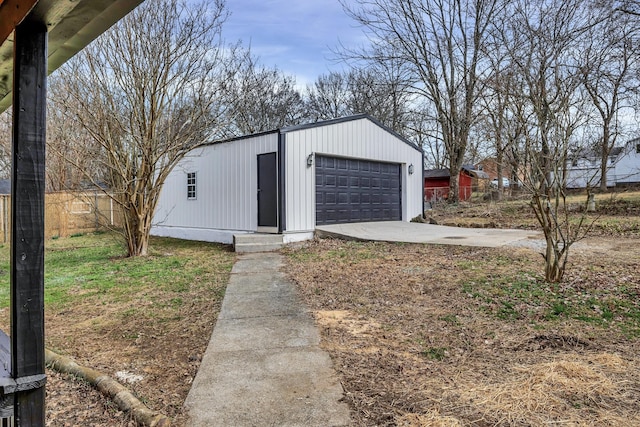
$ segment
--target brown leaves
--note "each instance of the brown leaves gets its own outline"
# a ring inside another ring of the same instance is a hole
[[[354,425],[492,425],[539,424],[569,419],[576,424],[612,423],[618,425],[634,423],[640,408],[632,390],[640,383],[640,361],[637,355],[637,340],[625,338],[620,329],[574,319],[563,310],[585,302],[582,293],[605,289],[626,295],[638,286],[636,258],[640,255],[638,241],[600,239],[576,247],[566,281],[552,287],[539,283],[534,268],[540,257],[530,249],[509,247],[488,249],[449,246],[360,243],[326,240],[311,242],[289,252],[287,271],[296,282],[302,297],[315,314],[322,331],[322,344],[329,352],[341,377],[346,398],[354,411]],[[543,304],[556,301],[565,302],[556,308],[558,315],[546,320],[545,315],[551,308]],[[609,249],[613,243],[619,250],[614,253]],[[593,253],[602,250],[606,256]]]

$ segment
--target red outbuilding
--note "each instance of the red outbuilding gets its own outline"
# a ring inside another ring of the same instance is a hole
[[[449,169],[424,170],[424,196],[426,202],[433,202],[448,199],[449,195],[450,175]],[[464,201],[470,199],[472,192],[472,179],[473,175],[471,171],[464,169],[460,171],[459,180],[459,200]]]

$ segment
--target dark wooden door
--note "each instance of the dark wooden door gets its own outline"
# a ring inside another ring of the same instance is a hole
[[[278,227],[277,219],[278,211],[277,174],[277,163],[276,152],[258,155],[258,226],[263,227]]]

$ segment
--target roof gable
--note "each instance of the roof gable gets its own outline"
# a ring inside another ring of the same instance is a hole
[[[406,144],[420,152],[424,152],[421,148],[400,134],[384,125],[380,122],[367,114],[358,114],[356,115],[348,116],[344,117],[299,125],[284,127],[279,130],[282,134],[303,130],[349,122],[351,121],[366,120],[370,122],[399,139]]]
[[[247,140],[258,136],[262,136],[276,133],[282,135],[298,131],[343,123],[360,120],[366,120],[370,122],[399,139],[417,151],[423,153],[422,149],[412,142],[391,129],[385,126],[367,114],[360,114],[339,118],[299,125],[289,126],[278,129],[240,136],[222,140],[214,141],[202,145],[205,146]]]

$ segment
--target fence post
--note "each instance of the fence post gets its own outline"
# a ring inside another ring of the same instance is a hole
[[[8,215],[9,215],[8,210],[9,206],[8,199],[9,196],[5,195],[3,195],[2,200],[2,213],[3,235],[3,243],[7,243],[8,239],[8,230],[9,226]]]

